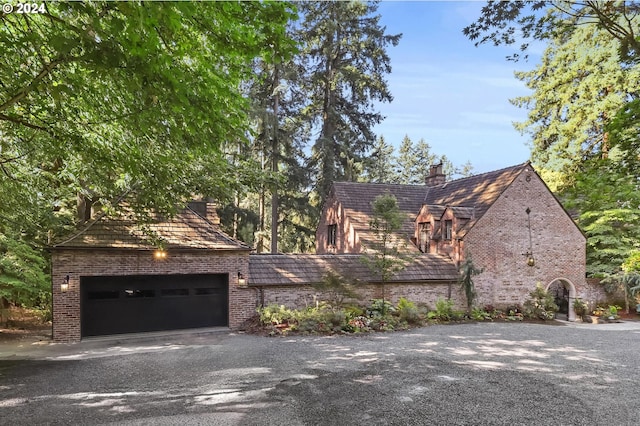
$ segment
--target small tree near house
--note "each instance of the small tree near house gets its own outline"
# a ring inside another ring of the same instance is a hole
[[[467,302],[467,313],[470,313],[472,309],[474,301],[477,295],[475,290],[475,286],[473,281],[473,277],[483,272],[483,269],[476,267],[473,262],[471,254],[467,252],[465,255],[465,259],[459,267],[459,282],[463,290],[464,290]]]
[[[400,251],[406,243],[397,239],[397,232],[401,229],[405,216],[399,209],[396,197],[389,193],[385,193],[376,197],[372,203],[372,217],[369,226],[376,237],[375,241],[371,242],[367,248],[367,256],[363,256],[363,261],[368,266],[372,273],[380,278],[382,295],[382,307],[386,306],[385,301],[385,283],[389,281],[393,274],[405,268],[409,257]]]

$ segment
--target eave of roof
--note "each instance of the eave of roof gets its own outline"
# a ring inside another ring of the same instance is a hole
[[[249,255],[249,272],[248,285],[253,286],[298,285],[311,285],[320,283],[327,272],[332,271],[350,280],[375,283],[380,281],[362,260],[363,255],[354,254],[321,255],[299,254],[289,254],[285,255]],[[458,276],[456,265],[450,258],[435,254],[423,254],[413,257],[404,269],[396,273],[388,282],[453,282],[457,280]]]

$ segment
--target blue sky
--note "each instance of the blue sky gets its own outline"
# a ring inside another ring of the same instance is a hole
[[[394,99],[391,104],[379,104],[379,109],[386,119],[374,129],[378,135],[383,135],[389,143],[398,146],[406,133],[414,141],[424,138],[431,146],[433,154],[444,154],[457,166],[470,160],[476,174],[528,161],[529,156],[528,137],[520,135],[513,127],[512,121],[524,121],[527,112],[510,104],[509,99],[530,93],[523,83],[515,78],[514,71],[533,69],[539,58],[534,50],[528,62],[511,63],[504,58],[518,47],[495,47],[489,44],[477,47],[462,34],[462,28],[471,23],[478,17],[484,2],[478,1],[382,1],[377,12],[382,16],[381,24],[387,27],[387,34],[404,33],[397,47],[388,47],[393,72],[387,78]]]

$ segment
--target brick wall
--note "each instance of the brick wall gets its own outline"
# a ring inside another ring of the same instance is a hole
[[[229,327],[236,328],[253,314],[256,306],[256,293],[254,289],[238,286],[238,271],[248,278],[248,267],[249,255],[248,251],[217,252],[213,251],[197,252],[183,252],[169,251],[167,259],[155,260],[152,251],[72,250],[58,250],[52,252],[53,328],[53,340],[59,342],[75,342],[81,339],[80,320],[80,278],[84,276],[107,276],[137,275],[229,273]],[[69,291],[61,293],[60,285],[69,274]]]
[[[385,298],[395,305],[402,296],[417,304],[426,305],[431,309],[435,309],[435,304],[438,299],[447,299],[450,293],[456,309],[466,309],[466,300],[458,285],[443,283],[386,283],[385,288]],[[266,286],[261,288],[264,306],[272,304],[283,305],[289,308],[301,309],[310,306],[314,306],[316,302],[324,300],[322,293],[309,286],[298,286],[288,285],[286,286]],[[367,305],[371,299],[382,297],[382,287],[378,284],[367,284],[356,287],[360,298],[356,302],[361,305]]]
[[[477,266],[484,268],[484,272],[474,279],[478,295],[478,304],[490,304],[499,307],[523,303],[538,282],[546,287],[558,278],[573,283],[576,292],[569,297],[581,297],[588,299],[594,296],[591,287],[587,285],[585,277],[586,239],[536,173],[529,169],[520,174],[469,232],[465,239],[465,246]],[[528,266],[524,254],[531,249],[535,260],[535,267]],[[531,231],[531,248],[529,234],[529,219]],[[528,207],[531,213],[525,213]]]

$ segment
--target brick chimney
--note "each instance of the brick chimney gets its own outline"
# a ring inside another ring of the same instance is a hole
[[[425,186],[435,186],[443,184],[446,182],[446,176],[443,172],[443,167],[442,162],[438,164],[430,166],[430,172],[429,176],[425,178]]]
[[[193,200],[188,203],[189,208],[203,218],[209,221],[211,224],[218,225],[220,224],[220,219],[217,214],[216,207],[215,203],[208,199],[202,200]]]

